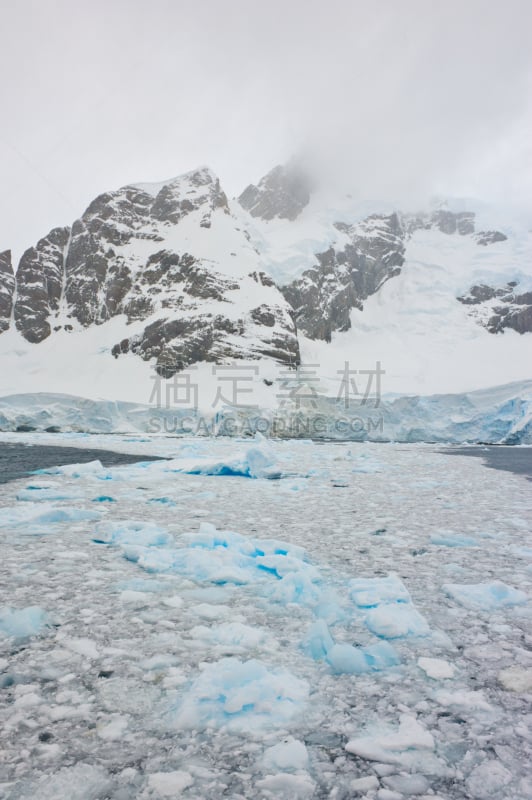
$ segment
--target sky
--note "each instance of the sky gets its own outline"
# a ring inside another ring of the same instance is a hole
[[[0,250],[11,248],[15,259],[54,226],[71,224],[97,194],[133,182],[162,181],[206,163],[216,171],[228,195],[235,196],[277,164],[302,153],[324,180],[340,183],[362,199],[413,208],[432,195],[477,196],[486,201],[531,210],[532,191],[532,3],[528,0],[427,2],[423,0],[282,0],[69,0],[0,0],[0,176]]]

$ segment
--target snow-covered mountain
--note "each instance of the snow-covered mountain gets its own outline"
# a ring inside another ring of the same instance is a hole
[[[274,169],[256,184],[248,186],[237,200],[229,200],[213,172],[204,167],[160,184],[137,184],[100,195],[71,227],[56,228],[24,253],[14,275],[9,251],[0,252],[0,356],[3,366],[0,393],[63,392],[89,397],[147,402],[154,371],[166,379],[188,367],[197,368],[200,381],[208,385],[213,365],[261,365],[256,398],[260,405],[274,406],[278,373],[302,363],[319,365],[320,393],[334,396],[345,362],[362,371],[380,361],[387,374],[383,391],[404,393],[464,391],[529,378],[532,349],[532,235],[480,207],[443,204],[417,214],[386,207],[369,210],[348,195],[331,196],[317,186],[294,161]]]

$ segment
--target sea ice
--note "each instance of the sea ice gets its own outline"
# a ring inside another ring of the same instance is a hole
[[[498,680],[505,689],[518,693],[523,693],[532,694],[532,669],[514,666],[499,671]]]
[[[186,789],[190,787],[194,782],[192,775],[186,771],[178,770],[179,771],[152,773],[148,778],[148,787],[152,790],[156,792],[158,796],[165,798],[177,798]]]
[[[399,664],[401,660],[394,648],[386,642],[380,642],[364,647],[356,647],[347,643],[336,643],[333,638],[324,620],[317,620],[311,627],[303,643],[303,649],[315,660],[326,660],[334,674],[361,674],[372,671],[378,671]]]
[[[257,781],[256,785],[260,792],[260,797],[268,798],[268,800],[305,800],[312,797],[315,791],[316,785],[308,774],[291,774],[282,773],[275,775],[270,775]]]
[[[402,764],[407,765],[417,762],[419,754],[423,759],[423,753],[434,750],[435,744],[432,735],[420,725],[416,718],[407,714],[401,714],[398,731],[386,729],[374,735],[357,738],[349,741],[345,746],[346,751],[362,758],[387,764]]]
[[[445,584],[441,587],[444,593],[463,606],[472,610],[491,611],[510,606],[525,604],[528,599],[524,592],[507,585],[499,581],[489,583],[467,584]]]
[[[282,727],[304,708],[308,697],[309,685],[283,668],[274,669],[257,660],[241,661],[235,658],[225,658],[219,661],[205,665],[201,673],[191,685],[172,715],[175,727],[182,729],[193,729],[222,728],[234,732],[251,733],[268,728]]]
[[[160,527],[152,523],[132,521],[102,523],[95,528],[96,536],[93,540],[97,543],[119,546],[135,545],[143,547],[153,547],[174,544],[174,539],[170,534]]]
[[[430,542],[436,545],[450,547],[472,547],[477,546],[478,542],[475,538],[459,534],[455,534],[448,532],[441,532],[430,535]]]
[[[422,615],[410,604],[397,603],[393,604],[385,604],[369,610],[365,619],[366,627],[375,635],[387,639],[391,639],[409,636],[427,636],[431,633],[428,624]]]
[[[419,667],[423,670],[428,677],[435,679],[442,679],[453,678],[455,670],[452,664],[442,659],[425,657],[420,657],[417,662]]]
[[[288,737],[281,742],[267,749],[263,755],[261,762],[261,766],[266,770],[279,771],[287,771],[291,772],[295,771],[306,770],[309,764],[309,758],[307,749],[304,743],[291,737]]]
[[[409,603],[411,598],[405,586],[395,573],[390,573],[387,577],[365,578],[351,580],[349,586],[351,598],[356,605],[361,608],[369,608],[378,606],[384,603]]]
[[[23,639],[40,634],[53,624],[47,612],[41,608],[36,606],[20,609],[5,607],[0,607],[0,636],[17,639]]]

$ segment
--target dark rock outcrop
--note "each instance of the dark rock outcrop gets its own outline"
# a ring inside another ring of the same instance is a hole
[[[478,245],[485,246],[499,242],[506,241],[508,236],[499,231],[479,231],[476,235],[476,240]]]
[[[343,248],[331,247],[326,251],[317,255],[317,263],[315,267],[304,272],[302,276],[283,288],[283,293],[293,308],[297,325],[309,338],[330,341],[333,331],[344,331],[350,328],[350,313],[353,308],[362,308],[363,301],[378,290],[385,281],[399,274],[404,260],[405,230],[397,214],[386,216],[374,215],[353,226],[337,224],[338,230],[350,240]]]
[[[456,298],[463,304],[470,307],[470,315],[491,333],[500,333],[507,329],[512,329],[521,334],[532,332],[532,291],[518,292],[518,282],[512,281],[502,287],[493,287],[485,284],[473,285],[467,294]]]
[[[303,171],[293,164],[275,167],[255,185],[251,184],[242,193],[238,199],[243,208],[247,210],[252,216],[270,220],[276,217],[294,220],[306,206],[310,199],[310,181]]]
[[[65,269],[65,257],[71,229],[64,227],[54,229],[45,237],[38,242],[36,246],[25,251],[21,259],[16,276],[17,293],[14,311],[15,326],[30,343],[37,343],[47,338],[52,331],[52,321],[58,314],[63,292]]]
[[[10,325],[15,287],[15,279],[12,266],[10,249],[0,253],[0,334],[8,329]]]

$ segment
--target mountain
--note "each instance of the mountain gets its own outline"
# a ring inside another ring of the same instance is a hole
[[[0,356],[4,365],[1,394],[34,391],[68,392],[87,396],[146,401],[152,371],[167,379],[189,367],[197,368],[204,384],[214,365],[261,365],[260,403],[276,404],[275,383],[281,372],[302,363],[319,364],[322,394],[335,394],[346,361],[365,371],[379,360],[386,368],[386,391],[403,392],[460,391],[527,379],[532,340],[532,238],[529,232],[506,222],[499,226],[496,214],[478,204],[442,203],[417,214],[386,207],[370,210],[348,195],[327,193],[294,161],[274,168],[256,184],[250,184],[236,201],[229,199],[212,171],[204,167],[160,184],[133,184],[98,196],[71,226],[56,228],[23,254],[14,276],[9,251],[0,252]]]

